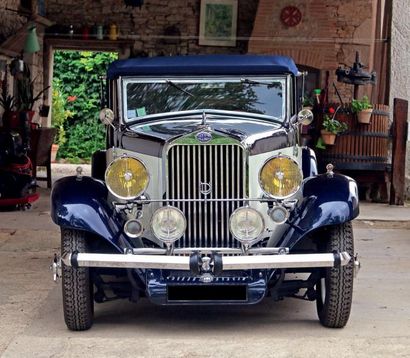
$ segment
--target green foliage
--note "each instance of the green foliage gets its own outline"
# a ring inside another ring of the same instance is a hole
[[[312,107],[314,106],[314,102],[312,98],[305,96],[304,96],[302,100],[302,106],[305,107]]]
[[[367,96],[362,96],[364,97],[360,100],[353,99],[352,102],[352,110],[354,113],[358,113],[362,111],[367,109],[371,109],[372,107]]]
[[[334,134],[338,134],[347,130],[348,128],[347,124],[343,122],[341,122],[333,118],[326,114],[324,116],[323,124],[322,122],[323,127],[325,130]]]
[[[17,80],[17,103],[19,111],[31,111],[35,103],[40,99],[43,94],[49,87],[44,88],[38,93],[34,96],[34,87],[35,79],[31,80],[31,73],[29,68],[26,63],[24,66],[24,71],[16,76]]]
[[[55,80],[53,84],[52,99],[52,108],[51,119],[53,127],[57,128],[57,132],[55,142],[61,146],[66,143],[66,131],[64,127],[67,119],[74,114],[65,108],[66,100],[61,91],[61,84],[59,80]]]
[[[13,111],[15,105],[15,101],[13,96],[6,94],[8,93],[2,92],[2,94],[0,98],[0,106],[3,107],[4,111],[5,112],[9,112]]]
[[[104,135],[105,128],[100,122],[98,118],[100,107],[100,77],[105,75],[108,64],[117,59],[117,53],[76,52],[72,51],[56,51],[54,59],[54,78],[53,86],[56,81],[60,82],[60,87],[63,98],[66,102],[65,107],[71,114],[64,126],[67,136],[67,140],[59,150],[59,156],[75,162],[90,159],[93,152],[105,146]]]
[[[9,112],[13,111],[14,108],[16,103],[15,102],[15,98],[12,96],[8,94],[8,83],[7,78],[8,80],[7,72],[7,68],[6,66],[6,71],[5,78],[1,83],[0,107],[3,107],[4,111],[5,112]]]
[[[105,134],[104,127],[100,122],[92,118],[78,122],[76,126],[70,128],[70,134],[69,139],[63,147],[65,155],[64,158],[73,163],[79,163],[85,159],[90,159],[91,156],[95,151],[104,147],[104,142]]]

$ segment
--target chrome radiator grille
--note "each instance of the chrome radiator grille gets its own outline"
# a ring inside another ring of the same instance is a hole
[[[244,198],[244,156],[243,149],[237,145],[209,145],[176,145],[170,148],[168,155],[168,179],[167,198],[172,199],[227,199]],[[176,242],[176,247],[240,247],[238,241],[233,238],[229,230],[229,217],[234,210],[243,204],[239,201],[223,202],[175,202],[171,201],[170,205],[178,207],[185,215],[187,219],[187,228],[184,237]],[[199,190],[202,182],[202,189],[211,189],[209,195],[204,195]]]

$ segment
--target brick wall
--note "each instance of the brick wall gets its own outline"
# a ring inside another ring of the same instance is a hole
[[[295,0],[291,2],[287,0],[260,0],[257,15],[249,46],[249,53],[281,54],[293,57],[297,64],[313,67],[322,70],[321,83],[323,88],[325,79],[324,71],[330,71],[329,85],[336,80],[334,73],[339,64],[353,64],[355,57],[355,52],[359,50],[362,63],[372,66],[373,38],[372,24],[373,14],[373,0]],[[302,14],[302,21],[296,27],[287,27],[281,22],[280,17],[281,10],[288,5],[298,6]],[[345,101],[352,98],[352,86],[336,83]],[[330,94],[332,100],[338,100],[332,90]],[[369,92],[368,88],[362,90],[362,93]]]
[[[84,25],[91,26],[95,24],[102,24],[107,25],[114,23],[120,27],[120,37],[135,40],[134,47],[134,55],[145,53],[151,55],[168,54],[225,53],[243,53],[247,51],[247,40],[238,40],[236,47],[219,47],[199,46],[197,37],[199,29],[200,7],[200,0],[145,0],[141,9],[137,8],[126,7],[121,0],[73,0],[69,2],[61,0],[47,0],[47,17],[60,25],[72,25],[79,30]],[[238,38],[248,38],[251,33],[258,2],[257,0],[238,0]],[[177,44],[167,44],[164,40],[164,34],[165,28],[174,24],[179,28],[181,35],[181,41]]]

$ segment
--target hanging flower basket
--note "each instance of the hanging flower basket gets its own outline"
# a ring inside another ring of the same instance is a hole
[[[329,145],[333,145],[335,144],[336,134],[325,130],[321,130],[321,136],[324,143],[324,144]]]
[[[370,122],[372,111],[372,105],[371,105],[367,96],[363,96],[363,98],[361,99],[353,99],[352,102],[352,109],[353,113],[356,113],[358,122],[362,124],[369,124]]]
[[[373,109],[365,109],[367,110],[363,110],[357,113],[357,118],[359,123],[364,124],[369,124],[370,122]]]

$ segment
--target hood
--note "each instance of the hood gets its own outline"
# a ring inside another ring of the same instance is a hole
[[[284,128],[281,124],[254,119],[231,118],[215,119],[208,119],[204,125],[200,119],[180,119],[174,120],[169,118],[155,121],[132,125],[129,130],[125,132],[122,138],[122,143],[125,148],[148,154],[155,155],[160,155],[158,145],[162,146],[167,143],[171,143],[185,136],[202,131],[208,132],[215,136],[222,137],[220,136],[228,137],[240,143],[254,154],[261,153],[290,146],[294,144],[294,135],[293,130]],[[137,140],[143,145],[138,145],[138,148],[131,144],[131,140]],[[154,151],[147,148],[157,147]]]

